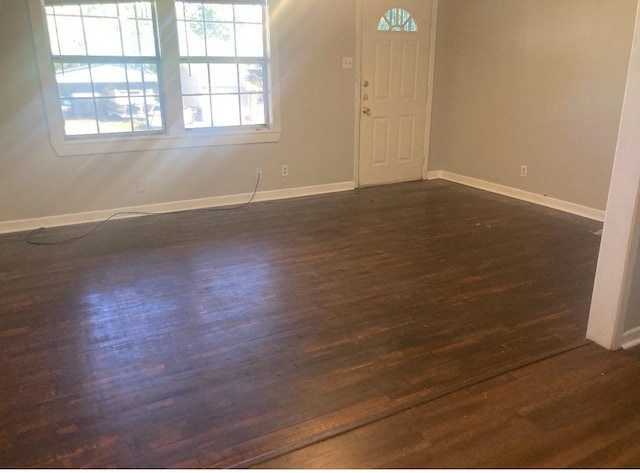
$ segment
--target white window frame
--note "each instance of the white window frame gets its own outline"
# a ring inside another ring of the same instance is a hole
[[[140,135],[130,134],[79,136],[67,137],[60,105],[54,67],[51,56],[45,13],[44,0],[27,0],[31,19],[37,63],[51,144],[59,156],[89,155],[182,148],[236,145],[279,142],[281,136],[280,99],[277,64],[277,45],[273,21],[268,25],[267,64],[270,109],[269,124],[253,127],[186,129],[184,122],[180,76],[180,61],[175,4],[174,0],[156,0],[159,23],[160,60],[159,69],[164,78],[162,90],[165,120],[165,128],[154,133],[150,132]],[[267,1],[267,17],[271,20]]]

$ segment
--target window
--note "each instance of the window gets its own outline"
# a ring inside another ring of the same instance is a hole
[[[223,126],[266,125],[267,99],[264,92],[264,81],[267,62],[265,56],[266,32],[263,6],[259,4],[240,4],[176,1],[179,42],[183,108],[189,111],[185,125],[189,128]]]
[[[155,24],[154,5],[150,0],[124,3],[72,4],[49,5],[45,7],[51,51],[59,100],[67,137],[83,135],[99,135],[113,133],[128,133],[163,128],[162,121],[149,121],[149,113],[161,100],[158,67],[157,29]]]
[[[29,0],[39,65],[52,141],[59,154],[75,154],[278,141],[279,137],[276,92],[270,79],[275,75],[269,35],[267,0],[43,0]]]
[[[380,20],[378,26],[378,31],[407,32],[417,32],[418,30],[417,25],[411,14],[408,11],[401,8],[392,8],[386,12]]]

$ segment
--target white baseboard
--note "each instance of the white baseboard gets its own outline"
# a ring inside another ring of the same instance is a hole
[[[27,231],[43,227],[53,227],[102,221],[119,212],[139,212],[162,213],[191,210],[242,204],[250,199],[251,193],[233,195],[147,205],[44,217],[29,219],[0,222],[0,234]],[[576,204],[521,190],[445,171],[432,171],[427,173],[427,179],[442,179],[551,208],[599,221],[604,222],[605,212]],[[277,200],[338,192],[349,191],[355,189],[355,181],[314,186],[258,192],[253,201],[257,202]],[[121,215],[116,218],[131,218],[137,215]]]
[[[12,221],[0,222],[0,234],[27,231],[43,227],[55,227],[75,224],[97,222],[105,220],[114,214],[122,212],[164,213],[237,205],[248,202],[251,197],[252,193],[232,195],[146,205],[79,213]],[[354,190],[356,184],[352,181],[331,184],[267,191],[257,192],[252,202],[270,201]],[[133,214],[127,215],[118,215],[116,219],[142,216]]]
[[[583,217],[584,217],[604,223],[605,212],[600,210],[530,192],[519,189],[498,184],[445,171],[433,171],[427,173],[427,179],[442,179],[475,188],[510,197]]]
[[[624,350],[629,349],[634,347],[640,345],[640,327],[624,332],[622,338],[622,343],[621,345]]]

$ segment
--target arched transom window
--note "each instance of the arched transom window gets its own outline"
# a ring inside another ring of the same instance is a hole
[[[417,24],[410,13],[404,9],[396,7],[388,10],[379,21],[378,27],[378,31],[407,32],[417,32],[418,30]]]

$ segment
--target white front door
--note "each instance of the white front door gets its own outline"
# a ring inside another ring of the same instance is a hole
[[[361,99],[359,182],[363,186],[421,179],[425,155],[426,124],[432,0],[363,0]]]

